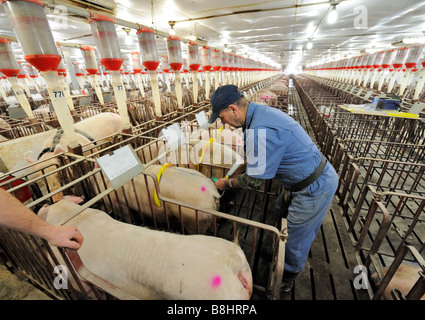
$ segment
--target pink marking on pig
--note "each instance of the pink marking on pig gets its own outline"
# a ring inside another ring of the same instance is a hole
[[[203,192],[207,191],[206,190],[206,189],[203,185],[201,188],[202,193]]]
[[[211,288],[214,289],[218,288],[221,285],[222,281],[221,277],[218,275],[216,276],[214,276],[211,280]]]
[[[237,143],[239,143],[240,145],[241,141],[240,138],[239,140],[238,138]]]

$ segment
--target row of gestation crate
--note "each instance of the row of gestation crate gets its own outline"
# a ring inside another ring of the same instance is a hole
[[[112,200],[118,197],[126,202],[130,197],[129,191],[121,188],[106,187],[107,179],[104,172],[97,164],[96,159],[130,144],[142,164],[159,164],[159,157],[154,157],[152,150],[159,150],[165,139],[158,137],[162,129],[176,123],[180,125],[184,124],[186,132],[196,132],[199,128],[195,117],[203,110],[207,115],[212,110],[208,102],[191,105],[178,112],[164,113],[164,119],[143,121],[132,127],[132,133],[120,133],[97,142],[93,149],[83,148],[87,152],[84,156],[66,152],[54,156],[59,162],[53,165],[46,161],[36,166],[30,165],[8,172],[8,177],[0,185],[19,198],[24,194],[30,194],[30,198],[24,204],[36,213],[46,203],[53,203],[57,194],[84,196],[85,201],[81,206],[81,211],[89,207],[99,209],[106,212],[112,217],[122,222],[154,228],[168,232],[184,233],[184,220],[177,224],[169,220],[166,208],[170,204],[177,207],[181,210],[192,211],[194,216],[205,214],[213,215],[213,224],[204,234],[233,241],[237,239],[246,256],[252,270],[254,289],[253,299],[279,299],[283,270],[286,232],[276,228],[273,220],[267,213],[274,204],[280,188],[273,180],[266,180],[260,189],[232,192],[225,191],[221,199],[220,211],[201,209],[180,201],[162,196],[157,177],[147,173],[142,173],[146,182],[154,184],[162,204],[161,220],[166,222],[159,223],[155,215],[150,219],[137,210],[129,212]],[[93,294],[99,299],[125,299],[129,297],[124,290],[109,283],[87,270],[78,255],[78,251],[59,249],[59,257],[45,240],[5,228],[0,228],[0,259],[11,271],[28,279],[54,299],[93,299]],[[65,262],[68,268],[69,285],[67,290],[56,289],[54,281],[57,275],[54,271],[60,260]],[[200,172],[215,172],[217,177],[224,177],[229,170],[228,166],[205,164],[201,162],[198,166]],[[49,184],[49,177],[58,177],[61,181],[59,189],[53,190]],[[285,108],[283,102],[287,97],[274,97],[269,103]],[[276,79],[255,85],[257,90],[265,89],[280,79]],[[155,204],[151,201],[148,205],[152,208]],[[94,180],[98,182],[97,186],[92,185]],[[234,149],[236,145],[228,145]]]
[[[296,76],[295,85],[300,95],[310,121],[316,141],[323,154],[328,158],[338,172],[339,178],[339,185],[336,196],[339,202],[339,207],[355,250],[357,262],[367,268],[367,275],[377,274],[382,284],[378,289],[366,284],[371,299],[379,299],[401,264],[416,263],[425,271],[424,254],[425,227],[423,214],[425,205],[425,180],[424,176],[425,164],[424,121],[420,118],[414,118],[380,115],[373,113],[352,112],[340,106],[355,103],[360,104],[368,102],[357,95],[338,89],[337,85],[312,76]],[[423,273],[421,271],[416,283],[407,294],[403,295],[397,290],[392,291],[393,297],[401,299],[420,299],[425,293]]]

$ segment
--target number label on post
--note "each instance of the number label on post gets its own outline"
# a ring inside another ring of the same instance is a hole
[[[57,90],[59,91],[53,91],[55,98],[60,98],[65,97],[64,92],[61,90]]]

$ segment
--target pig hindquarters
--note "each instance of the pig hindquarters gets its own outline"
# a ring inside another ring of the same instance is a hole
[[[227,240],[203,235],[183,235],[157,231],[120,222],[113,219],[101,211],[89,208],[83,211],[77,216],[66,223],[78,227],[84,238],[84,242],[78,252],[86,268],[93,273],[138,298],[143,299],[249,299],[252,292],[252,277],[249,265],[243,252],[239,246]],[[75,210],[78,204],[72,203],[70,199],[64,199],[53,205],[43,207],[40,211],[41,216],[47,216],[47,223],[56,224],[66,220],[71,212]]]

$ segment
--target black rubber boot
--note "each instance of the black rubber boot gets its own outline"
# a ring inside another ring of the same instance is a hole
[[[293,287],[296,276],[297,278],[298,273],[296,273],[290,272],[285,270],[283,276],[282,282],[281,289],[282,292],[286,293],[291,291]]]

